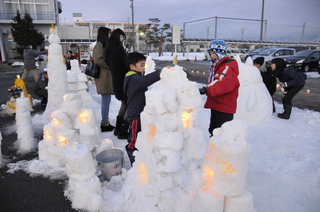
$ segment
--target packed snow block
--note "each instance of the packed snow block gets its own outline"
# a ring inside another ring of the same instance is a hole
[[[151,158],[155,171],[159,173],[162,172],[168,172],[166,173],[174,172],[178,171],[181,167],[180,152],[176,150],[171,149],[167,149],[155,148],[152,151],[153,153],[151,157]]]
[[[71,129],[67,129],[60,131],[56,132],[56,138],[57,143],[55,144],[62,146],[69,146],[67,145],[74,143],[72,142],[77,142],[79,139],[79,137],[75,130]]]
[[[184,108],[198,108],[200,104],[201,106],[202,104],[202,100],[200,95],[199,94],[199,90],[196,82],[188,82],[181,86],[183,87],[179,88],[180,92],[177,92],[177,98],[181,107]]]
[[[266,119],[271,117],[272,113],[272,99],[262,79],[261,74],[258,68],[254,66],[251,58],[244,63],[238,61],[239,70],[239,74],[238,78],[240,83],[239,92],[237,102],[237,110],[235,116],[236,120],[237,119],[243,120],[251,122],[260,122]]]
[[[146,99],[146,104],[149,107],[145,108],[146,112],[150,113],[151,114],[155,113],[156,114],[163,114],[167,112],[168,111],[166,106],[164,104],[162,97],[166,92],[166,90],[157,88],[153,88],[155,89],[149,90],[145,93]]]
[[[34,138],[34,134],[33,129],[31,125],[26,125],[20,126],[21,125],[17,126],[17,137],[18,139],[24,141],[22,140],[26,140],[33,139]]]
[[[101,184],[98,177],[94,175],[92,178],[86,181],[75,181],[71,180],[70,178],[69,183],[73,181],[74,187],[72,190],[73,192],[72,207],[76,209],[80,209],[85,211],[96,212],[100,211],[103,205],[102,192]]]
[[[72,60],[70,62],[71,67],[71,71],[77,74],[81,73],[81,70],[79,65],[79,61],[76,59]]]
[[[86,83],[84,82],[78,82],[77,84],[76,82],[77,88],[77,90],[84,90],[88,89],[88,87]]]
[[[69,93],[64,95],[64,100],[62,104],[62,111],[74,116],[78,114],[82,110],[82,106],[81,95],[77,93]]]
[[[46,145],[42,146],[45,148],[47,147],[47,154],[44,160],[45,161],[46,161],[49,166],[54,167],[64,167],[66,159],[65,160],[64,150],[66,146],[62,146],[54,144],[55,145],[50,145],[46,146]]]
[[[29,111],[27,112],[22,112],[16,113],[15,120],[16,118],[16,125],[19,126],[28,125],[32,125],[31,115]]]
[[[52,113],[51,116],[53,118],[50,123],[51,125],[55,130],[56,131],[62,131],[66,129],[72,129],[72,124],[69,119],[69,117],[64,111],[60,109],[61,110],[57,110]]]
[[[207,143],[205,141],[204,135],[201,129],[197,128],[190,128],[184,132],[184,140],[185,140],[183,148],[184,151],[188,156],[189,157],[196,160],[203,159],[204,154],[205,155],[207,147]]]
[[[172,212],[177,212],[186,211],[184,212],[190,211],[190,209],[192,205],[194,199],[194,195],[193,195],[182,190],[182,191],[178,193],[175,204],[174,203]]]
[[[74,126],[75,129],[80,129],[84,127],[93,127],[97,126],[97,122],[95,114],[95,111],[91,109],[82,109],[77,115]]]
[[[110,139],[106,138],[107,139],[100,139],[100,143],[98,143],[98,146],[94,149],[93,156],[95,157],[101,152],[109,149],[113,149],[114,148],[113,143],[114,142]]]
[[[49,144],[49,142],[45,140],[41,140],[38,144],[38,152],[39,160],[46,161],[48,158],[48,147],[52,145],[53,144]]]
[[[213,170],[214,174],[214,183],[212,186],[213,190],[225,195],[230,196],[237,196],[242,194],[245,190],[245,185],[251,148],[247,141],[247,128],[246,124],[239,120],[233,120],[224,124],[223,124],[221,128],[214,130],[213,135],[210,140],[208,149],[207,150],[205,165],[209,166]]]
[[[195,197],[192,207],[191,211],[194,212],[223,212],[224,206],[224,196],[223,196],[211,191],[212,190],[202,190],[201,187]]]
[[[176,131],[177,132],[167,132],[161,136],[157,135],[154,138],[154,147],[163,148],[167,148],[176,150],[180,150],[182,148],[183,144],[183,138],[182,134]]]
[[[29,98],[17,98],[16,101],[16,113],[32,111],[32,107],[31,107]]]
[[[80,130],[80,143],[82,143],[88,145],[89,149],[91,150],[95,148],[98,143],[100,139],[100,129],[96,126],[93,127],[87,124],[82,126],[88,126],[86,127],[81,127]]]
[[[78,72],[77,77],[78,82],[87,82],[88,81],[87,76],[87,75],[83,73],[79,73]]]
[[[252,194],[248,191],[245,191],[245,192],[238,196],[227,196],[225,197],[225,201],[224,212],[256,212],[256,210],[254,208],[254,203]]]
[[[77,83],[68,83],[68,87],[70,92],[76,92],[77,90]]]
[[[44,140],[45,139],[49,141],[50,140],[52,141],[56,139],[56,129],[52,126],[53,125],[49,123],[49,124],[44,125],[43,132],[44,136]]]
[[[205,185],[205,181],[201,178],[201,170],[197,170],[192,173],[191,174],[190,178],[187,184],[186,185],[186,191],[194,196],[197,192],[199,188]]]
[[[96,169],[96,162],[93,158],[91,153],[87,145],[83,144],[78,144],[76,149],[74,149],[72,144],[65,148],[64,152],[66,159],[66,165],[67,173],[70,179],[78,181],[85,181],[90,179],[95,175]]]
[[[76,73],[71,71],[67,71],[67,81],[69,84],[72,83],[77,83],[78,81],[77,74]]]

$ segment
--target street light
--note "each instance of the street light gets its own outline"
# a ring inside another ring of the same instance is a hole
[[[134,52],[135,50],[135,39],[134,24],[134,6],[133,1],[135,0],[128,0],[131,1],[131,5],[130,6],[132,10],[132,46]]]

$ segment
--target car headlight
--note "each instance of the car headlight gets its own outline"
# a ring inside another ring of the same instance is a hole
[[[305,61],[303,60],[299,60],[295,63],[303,63]]]

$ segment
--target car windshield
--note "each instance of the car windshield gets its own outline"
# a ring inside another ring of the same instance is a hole
[[[263,51],[259,53],[259,55],[266,56],[267,56],[273,53],[274,51],[274,49],[267,49],[263,50]]]
[[[295,54],[291,56],[293,57],[304,58],[307,58],[310,54],[310,52],[308,51],[300,51]]]

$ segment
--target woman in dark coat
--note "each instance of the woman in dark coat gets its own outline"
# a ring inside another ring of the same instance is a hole
[[[275,72],[276,77],[278,78],[281,83],[281,87],[284,88],[284,96],[282,100],[284,111],[283,113],[278,113],[278,117],[284,119],[289,119],[291,114],[292,107],[292,103],[291,101],[296,94],[304,87],[306,78],[306,74],[298,72],[293,66],[286,67],[286,62],[281,58],[276,58],[271,61],[271,67]]]
[[[127,120],[125,118],[127,107],[127,97],[123,89],[125,74],[129,71],[126,63],[126,59],[127,55],[123,46],[123,42],[126,37],[124,32],[120,29],[115,29],[111,34],[107,44],[105,55],[106,62],[110,68],[112,76],[113,90],[116,98],[121,101],[121,106],[118,113],[115,130],[114,131],[114,135],[118,136],[119,139],[127,139],[129,135],[128,130],[129,125]]]

